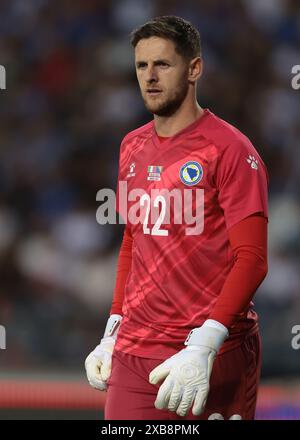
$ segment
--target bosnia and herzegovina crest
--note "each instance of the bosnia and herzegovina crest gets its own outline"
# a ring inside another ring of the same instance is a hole
[[[186,185],[191,186],[195,185],[200,182],[203,176],[203,170],[202,166],[199,162],[193,161],[189,161],[185,163],[185,164],[181,166],[179,175],[182,182]]]

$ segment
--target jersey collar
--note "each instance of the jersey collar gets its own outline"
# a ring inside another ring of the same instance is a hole
[[[178,132],[174,135],[169,137],[162,143],[160,141],[155,129],[155,125],[153,120],[152,123],[152,139],[154,144],[156,148],[160,149],[163,148],[171,142],[180,137],[185,135],[189,132],[193,131],[195,128],[200,126],[206,120],[207,116],[211,114],[210,110],[208,108],[204,108],[204,112],[203,112],[202,116],[201,116],[193,122]]]

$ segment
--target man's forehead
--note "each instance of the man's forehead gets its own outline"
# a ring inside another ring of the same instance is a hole
[[[135,50],[135,55],[136,59],[146,59],[144,58],[154,59],[176,57],[178,55],[175,49],[175,45],[173,41],[164,38],[158,37],[148,37],[150,38],[141,39],[137,44]]]

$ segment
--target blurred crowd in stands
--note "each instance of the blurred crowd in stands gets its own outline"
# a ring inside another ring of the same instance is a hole
[[[269,275],[255,297],[256,308],[260,314],[264,348],[264,376],[297,374],[300,364],[300,354],[291,349],[291,326],[300,323],[300,109],[299,92],[291,87],[292,67],[300,63],[300,2],[296,0],[112,0],[0,0],[0,64],[6,67],[6,90],[0,91],[0,322],[7,329],[7,350],[0,352],[1,369],[19,370],[64,368],[82,370],[84,358],[100,339],[110,306],[114,286],[116,266],[123,225],[98,225],[95,216],[98,205],[96,194],[100,188],[116,188],[120,140],[127,132],[150,120],[152,116],[145,111],[139,92],[134,72],[133,53],[128,37],[131,30],[154,16],[174,14],[190,20],[200,31],[205,65],[203,76],[199,84],[199,103],[236,126],[248,135],[266,163],[270,175]]]

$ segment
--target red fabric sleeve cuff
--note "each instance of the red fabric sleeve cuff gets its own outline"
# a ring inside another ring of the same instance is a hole
[[[122,315],[122,308],[124,296],[124,291],[129,271],[130,271],[132,260],[132,246],[133,240],[129,228],[125,227],[124,233],[119,255],[117,269],[116,280],[113,298],[110,314],[118,314]]]
[[[220,294],[209,318],[218,321],[228,328],[234,326],[237,321],[247,313],[252,299],[257,289],[267,274],[267,219],[258,214],[246,218],[229,229],[229,238],[234,254],[234,264],[224,284]]]

